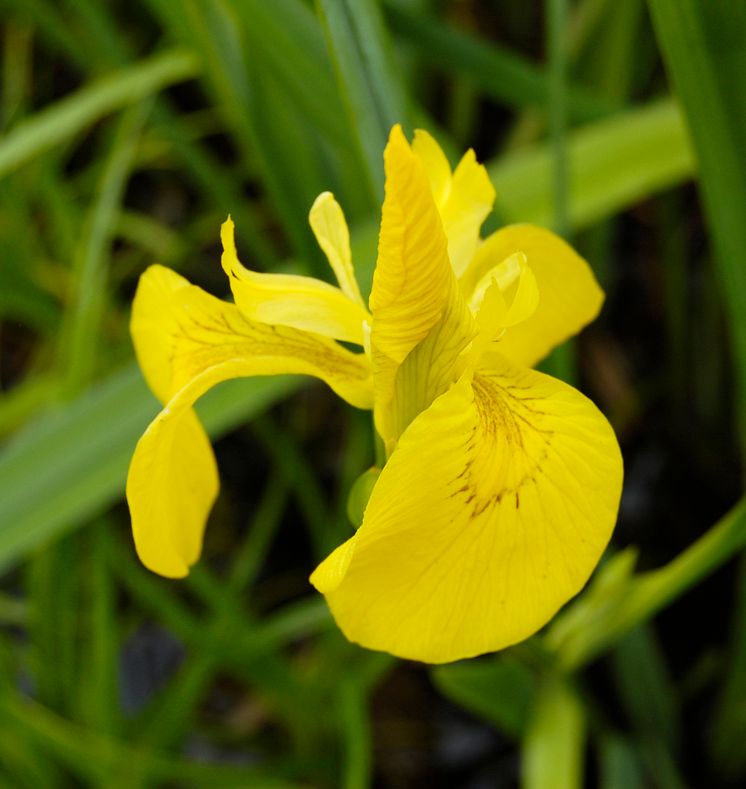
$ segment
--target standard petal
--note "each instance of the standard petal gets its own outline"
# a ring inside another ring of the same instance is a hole
[[[431,663],[442,663],[497,650],[527,638],[549,620],[559,607],[582,588],[603,552],[614,526],[621,489],[622,465],[618,444],[608,423],[591,402],[570,386],[534,371],[519,370],[493,354],[489,368],[478,371],[471,380],[465,375],[409,426],[383,471],[369,501],[363,524],[346,546],[331,554],[310,578],[325,594],[334,617],[347,638],[364,646]]]
[[[229,278],[231,288],[236,304],[248,319],[264,323],[290,327],[362,345],[364,340],[363,323],[371,318],[361,302],[352,299],[339,288],[314,278],[296,275],[258,273],[245,268],[238,259],[234,239],[234,226],[230,218],[221,227],[221,237],[223,244],[222,266]]]
[[[317,197],[309,213],[309,222],[319,245],[326,256],[342,291],[347,297],[364,308],[364,304],[355,275],[351,254],[349,230],[342,209],[330,192],[324,192]]]
[[[500,343],[500,353],[518,365],[533,366],[553,348],[574,335],[597,316],[604,299],[604,295],[587,263],[560,237],[541,227],[526,224],[508,226],[497,231],[482,243],[460,282],[466,298],[470,299],[480,283],[489,278],[490,271],[500,266],[504,260],[518,253],[523,253],[535,277],[539,295],[538,305],[529,318],[508,330]]]
[[[495,198],[495,192],[483,165],[478,163],[473,150],[468,150],[452,174],[447,160],[436,141],[425,131],[417,130],[412,148],[425,167],[448,241],[448,253],[453,267],[458,277],[466,269],[478,246],[480,228],[492,208]]]
[[[472,317],[462,297],[448,258],[447,241],[422,163],[412,151],[400,127],[395,126],[384,154],[386,185],[377,261],[370,302],[373,317],[371,343],[376,395],[376,425],[390,450],[412,417],[425,408],[458,377],[457,366],[460,355],[475,334]]]

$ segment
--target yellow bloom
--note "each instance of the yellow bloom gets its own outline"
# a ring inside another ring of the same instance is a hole
[[[305,277],[253,273],[238,262],[230,219],[222,226],[223,262],[236,304],[220,302],[169,270],[155,265],[142,276],[133,307],[132,332],[138,357],[149,385],[165,405],[139,442],[130,469],[127,490],[137,551],[145,565],[166,576],[184,576],[199,555],[204,525],[218,487],[213,453],[191,406],[211,385],[231,377],[291,373],[316,375],[354,406],[374,409],[375,424],[389,457],[374,487],[359,530],[315,569],[310,581],[325,597],[340,628],[354,643],[435,664],[497,650],[530,636],[585,584],[611,536],[621,491],[622,461],[612,428],[592,403],[571,386],[529,369],[553,347],[577,332],[597,315],[604,297],[585,261],[550,231],[527,225],[508,226],[481,241],[478,231],[495,197],[485,171],[469,151],[454,172],[432,137],[417,131],[412,146],[395,126],[385,152],[386,190],[369,313],[361,298],[352,267],[348,230],[340,208],[330,193],[321,194],[310,211],[311,226],[336,275],[339,288]],[[354,354],[334,340],[359,344],[364,351]]]

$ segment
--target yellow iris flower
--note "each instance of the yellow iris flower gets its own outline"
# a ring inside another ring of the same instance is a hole
[[[550,231],[528,225],[507,226],[482,241],[478,232],[495,198],[486,172],[469,150],[453,173],[441,149],[428,134],[418,131],[411,146],[398,126],[393,129],[384,155],[386,186],[376,266],[368,311],[360,294],[352,266],[348,230],[341,209],[329,192],[318,197],[310,212],[310,224],[336,276],[339,288],[307,277],[250,272],[237,260],[231,219],[222,226],[223,263],[236,303],[221,302],[163,266],[152,266],[142,276],[134,302],[131,328],[138,357],[148,383],[165,406],[139,441],[129,471],[127,491],[137,552],[146,566],[164,576],[183,577],[199,556],[205,523],[218,489],[214,455],[191,406],[210,386],[232,377],[292,373],[316,375],[353,406],[371,409],[388,458],[373,489],[360,528],[315,569],[310,582],[325,595],[336,622],[350,641],[405,657],[437,664],[496,650],[531,636],[585,584],[611,536],[621,495],[622,463],[618,443],[606,419],[588,399],[565,383],[529,369],[554,346],[574,334],[597,315],[604,297],[585,261]],[[351,352],[335,340],[361,345],[361,353]]]

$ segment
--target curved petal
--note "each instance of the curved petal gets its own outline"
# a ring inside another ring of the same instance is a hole
[[[223,268],[229,278],[231,288],[236,304],[248,319],[268,324],[286,326],[362,345],[364,341],[363,324],[371,318],[361,302],[354,301],[340,289],[315,278],[296,275],[257,273],[245,268],[238,259],[234,238],[234,224],[230,218],[221,226],[221,237],[224,249],[221,260]]]
[[[470,262],[479,243],[479,232],[482,224],[491,210],[495,199],[495,192],[485,168],[477,162],[474,151],[470,149],[462,158],[453,174],[445,156],[434,138],[423,130],[416,130],[412,150],[421,160],[429,178],[434,198],[439,210],[448,242],[448,254],[455,272],[459,277]]]
[[[142,275],[134,301],[131,325],[140,363],[156,382],[154,369],[158,368],[157,383],[166,393],[164,399],[170,398],[206,369],[224,362],[240,363],[245,371],[235,375],[308,374],[322,379],[338,394],[353,405],[362,408],[372,408],[372,386],[369,362],[363,354],[354,354],[329,339],[289,327],[269,325],[249,320],[235,305],[217,299],[170,270],[158,265],[151,267]]]
[[[330,192],[324,192],[317,197],[309,213],[309,222],[318,243],[327,258],[342,291],[348,298],[364,307],[364,304],[355,275],[351,254],[349,230],[342,209]]]
[[[448,258],[447,241],[422,163],[413,153],[400,127],[396,126],[392,130],[384,155],[386,183],[377,261],[370,300],[372,315],[371,349],[374,375],[377,428],[390,451],[411,418],[424,409],[458,377],[458,359],[475,334],[472,317],[462,297]]]
[[[368,503],[363,524],[351,540],[328,557],[310,579],[325,594],[336,621],[349,639],[370,648],[432,663],[446,662],[497,650],[527,638],[545,624],[558,608],[582,588],[605,548],[614,525],[621,490],[622,461],[611,426],[589,400],[568,385],[534,371],[517,369],[494,354],[487,369],[463,377],[410,425],[384,469]]]
[[[528,319],[510,328],[500,342],[500,352],[510,360],[519,365],[532,366],[542,359],[551,349],[577,333],[597,316],[603,303],[604,295],[587,263],[560,237],[541,227],[524,224],[507,226],[497,231],[482,243],[460,282],[466,298],[470,299],[475,291],[504,260],[518,253],[524,254],[535,277],[539,295],[537,307]]]
[[[190,408],[170,416],[168,411],[162,413],[149,427],[138,443],[129,468],[126,487],[126,495],[130,511],[135,546],[141,562],[152,571],[167,577],[184,577],[200,555],[205,524],[219,489],[217,467],[210,442],[195,412]]]
[[[145,566],[167,576],[185,575],[199,553],[205,521],[217,491],[217,477],[211,447],[191,407],[207,389],[228,378],[289,373],[308,374],[322,379],[347,401],[361,408],[372,407],[372,386],[369,362],[364,355],[354,354],[328,339],[287,327],[267,325],[249,321],[236,306],[214,298],[168,269],[154,265],[142,275],[133,307],[132,326],[139,357],[149,378],[166,405],[139,441],[130,466],[127,489],[136,547]]]

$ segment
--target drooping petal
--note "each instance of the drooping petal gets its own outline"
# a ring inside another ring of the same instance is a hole
[[[195,412],[190,408],[168,418],[157,418],[139,441],[128,472],[126,495],[130,511],[134,541],[140,559],[149,569],[164,576],[174,578],[186,576],[200,554],[205,523],[220,488],[215,459],[209,440]]]
[[[322,379],[343,398],[360,408],[372,407],[372,386],[369,363],[364,355],[351,353],[329,339],[283,326],[272,326],[248,320],[236,306],[214,298],[175,273],[160,266],[152,266],[142,276],[133,307],[132,329],[143,368],[166,405],[139,441],[130,466],[127,489],[136,546],[143,563],[156,572],[171,576],[185,575],[199,553],[205,521],[217,491],[217,477],[211,447],[191,407],[207,389],[229,378],[289,373],[308,374]]]
[[[370,301],[373,318],[371,344],[374,374],[377,429],[390,449],[411,419],[426,407],[456,379],[459,356],[475,334],[473,320],[460,291],[448,259],[447,242],[423,165],[408,144],[399,126],[392,130],[384,155],[386,182],[377,262]]]
[[[369,362],[363,354],[354,354],[327,338],[285,326],[275,326],[249,320],[236,305],[217,299],[169,269],[156,265],[149,268],[141,278],[133,306],[132,330],[139,348],[154,348],[152,357],[142,359],[146,368],[160,362],[168,371],[169,384],[168,397],[172,396],[206,369],[225,362],[243,365],[246,371],[235,375],[308,374],[322,379],[341,397],[359,408],[372,408],[372,387]],[[152,296],[155,288],[159,298]]]
[[[517,253],[523,253],[535,278],[539,296],[538,304],[530,317],[507,331],[500,343],[500,352],[516,364],[532,366],[542,359],[552,348],[574,335],[597,316],[603,302],[604,295],[587,263],[560,237],[541,227],[525,224],[504,227],[486,239],[478,249],[470,265],[460,281],[464,293],[468,300],[495,268]]]
[[[318,279],[296,275],[258,273],[245,268],[238,259],[234,238],[234,225],[230,218],[222,225],[221,234],[224,250],[221,258],[223,267],[229,279],[235,302],[244,315],[251,320],[269,324],[287,326],[321,335],[362,345],[364,340],[363,323],[371,319],[361,302],[353,300],[340,289]]]
[[[324,192],[317,197],[309,213],[309,222],[319,245],[326,256],[342,291],[350,299],[364,308],[364,304],[355,275],[352,260],[349,230],[342,209],[330,192]]]
[[[483,165],[478,163],[473,149],[466,152],[452,175],[447,159],[433,137],[423,130],[416,130],[412,149],[422,162],[428,175],[436,204],[439,210],[448,242],[448,253],[456,275],[461,276],[471,260],[478,246],[480,227],[491,210],[495,199],[495,192]]]
[[[534,371],[520,370],[493,354],[486,369],[462,378],[409,426],[382,472],[369,501],[362,526],[346,544],[330,555],[310,578],[326,597],[337,623],[349,639],[364,646],[431,663],[447,662],[500,649],[531,636],[571,597],[582,588],[606,547],[615,521],[621,489],[622,465],[618,445],[608,422],[590,401],[566,384]]]

